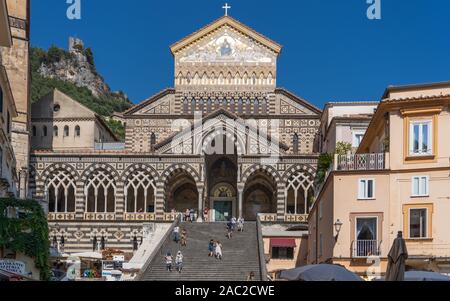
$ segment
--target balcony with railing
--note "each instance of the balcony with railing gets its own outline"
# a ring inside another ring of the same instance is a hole
[[[370,170],[382,170],[387,169],[387,163],[388,153],[370,153],[368,154],[357,154],[339,155],[335,155],[334,166],[334,170],[341,171],[356,171],[361,170],[365,171]]]
[[[352,258],[366,258],[370,256],[381,256],[381,252],[380,249],[381,245],[381,241],[375,240],[356,240],[352,242]]]

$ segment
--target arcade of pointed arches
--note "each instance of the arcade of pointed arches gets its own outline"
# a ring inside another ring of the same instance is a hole
[[[199,208],[200,201],[203,207],[208,205],[208,201],[203,197],[204,188],[202,184],[203,180],[191,165],[183,163],[170,166],[160,176],[156,170],[147,165],[133,165],[127,168],[120,177],[115,169],[105,164],[94,164],[85,170],[80,177],[72,166],[65,164],[55,164],[45,170],[39,178],[44,184],[42,188],[44,196],[48,203],[50,213],[71,213],[82,209],[76,207],[77,183],[83,185],[84,212],[107,213],[116,212],[116,204],[118,200],[118,185],[123,184],[124,213],[156,213],[157,207],[158,182],[163,188],[164,194],[163,209],[166,213],[172,210],[180,212],[188,208]],[[315,169],[305,164],[297,164],[292,167],[281,176],[275,168],[269,165],[262,165],[256,164],[243,171],[240,183],[236,183],[236,187],[218,184],[207,198],[211,197],[228,187],[221,195],[238,198],[241,203],[235,215],[240,215],[249,220],[254,220],[257,213],[266,213],[277,214],[278,197],[281,183],[283,189],[285,214],[308,214],[313,201]]]

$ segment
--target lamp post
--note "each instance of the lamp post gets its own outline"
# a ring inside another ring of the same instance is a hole
[[[336,231],[335,242],[337,242],[339,234],[341,230],[343,224],[338,218],[337,220],[334,224],[335,230]]]

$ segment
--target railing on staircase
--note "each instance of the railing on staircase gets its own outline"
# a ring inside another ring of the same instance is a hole
[[[145,263],[142,268],[139,272],[134,281],[142,281],[145,274],[145,273],[151,264],[156,255],[157,256],[160,255],[161,249],[168,238],[172,235],[173,229],[181,223],[181,214],[179,214],[172,224],[171,226],[162,239],[161,239],[156,247]]]
[[[261,281],[266,281],[268,280],[267,275],[267,269],[264,251],[264,245],[262,233],[262,227],[261,220],[259,215],[257,215],[257,220],[256,224],[257,230],[258,248],[259,254],[259,261],[260,269]]]

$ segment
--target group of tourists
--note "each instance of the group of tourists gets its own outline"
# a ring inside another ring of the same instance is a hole
[[[239,219],[234,218],[236,217],[231,217],[233,218],[227,223],[227,233],[226,235],[228,239],[231,239],[233,234],[236,230],[237,228],[237,231],[242,232],[244,231],[244,220],[241,216]]]
[[[183,228],[180,235],[180,230],[179,226],[175,226],[173,230],[173,241],[178,244],[180,241],[181,246],[186,247],[187,245],[187,230]]]
[[[232,234],[237,230],[239,232],[244,232],[244,219],[241,217],[237,219],[233,216],[227,224],[227,232],[226,236],[230,239],[232,238]],[[223,246],[221,242],[217,240],[211,239],[208,245],[208,257],[214,257],[219,260],[222,260],[223,256]],[[182,229],[180,234],[180,228],[178,225],[173,228],[173,241],[178,244],[179,242],[182,247],[187,247],[187,232],[185,228]],[[175,265],[178,272],[181,273],[183,266],[183,254],[179,250],[175,258]],[[174,259],[170,252],[167,252],[165,257],[166,267],[167,271],[172,272],[173,263]],[[192,221],[196,218],[194,217],[195,211],[190,210],[186,209],[183,219],[185,221]]]
[[[215,257],[217,259],[222,260],[223,255],[222,253],[222,249],[223,247],[220,241],[215,241],[212,239],[211,239],[208,246],[209,255],[207,256],[211,257]]]
[[[196,220],[196,214],[197,216],[195,209],[185,209],[183,212],[183,221],[188,222],[195,222]]]
[[[175,258],[175,264],[176,270],[180,273],[181,273],[183,266],[183,256],[181,251],[178,251],[178,252]],[[166,257],[165,255],[166,266],[166,270],[170,272],[172,272],[173,264],[173,257],[170,252],[167,252]]]

